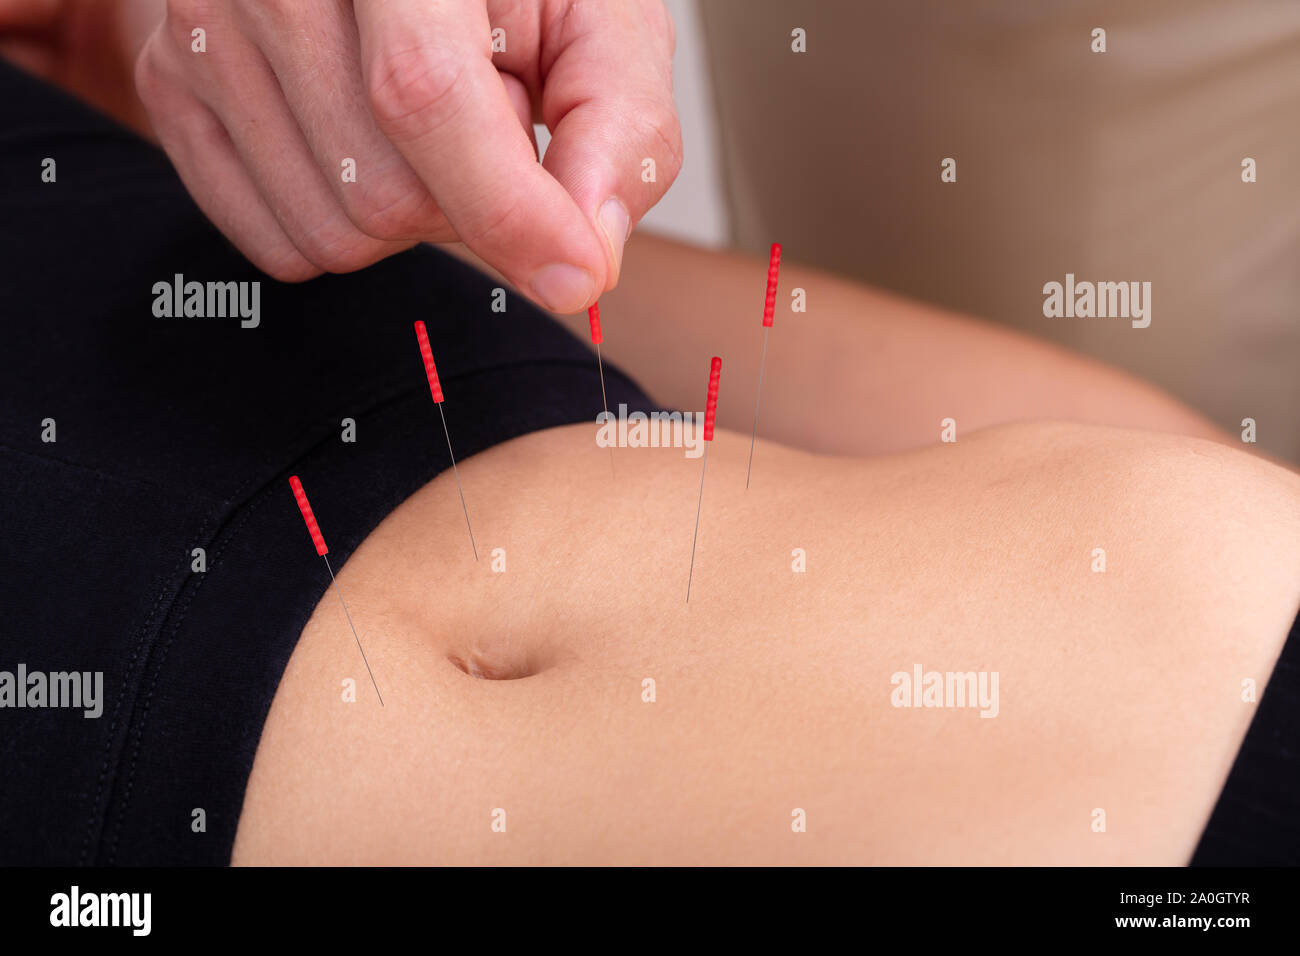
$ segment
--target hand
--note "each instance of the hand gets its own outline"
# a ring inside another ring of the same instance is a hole
[[[166,18],[147,41],[136,66],[136,83],[158,136],[196,201],[219,228],[264,272],[288,282],[360,268],[420,241],[462,241],[520,289],[554,311],[580,311],[617,282],[624,242],[632,224],[668,189],[681,164],[680,134],[671,92],[672,24],[658,0],[168,0]],[[531,130],[535,110],[553,133],[544,164],[538,164]],[[657,181],[642,182],[645,159],[654,160]],[[493,31],[504,30],[505,51],[492,53]],[[206,52],[195,52],[195,29],[203,29]],[[345,160],[355,160],[355,181],[345,181]]]
[[[73,93],[129,126],[147,134],[149,125],[134,90],[131,65],[138,42],[129,57],[124,54],[130,48],[129,27],[146,16],[156,23],[162,6],[155,0],[123,0],[119,3],[107,3],[102,0],[0,0],[0,56],[36,75]]]

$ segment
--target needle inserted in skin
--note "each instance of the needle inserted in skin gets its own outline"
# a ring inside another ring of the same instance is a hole
[[[327,556],[328,550],[304,490],[298,476],[291,476],[289,481],[298,506],[317,551],[318,555],[324,559],[334,589],[343,607],[345,615],[381,705],[384,706],[383,699],[347,607]]]
[[[685,603],[689,603],[691,584],[693,577],[693,568],[702,503],[702,495],[707,465],[708,444],[706,442],[704,451],[699,493],[699,497],[697,501],[697,515],[693,538],[690,565],[688,576],[688,586]]]
[[[773,243],[771,247],[765,299],[763,324],[764,332],[760,373],[757,390],[749,464],[747,468],[746,489],[749,488],[752,465],[762,387],[765,368],[765,362],[768,334],[773,324],[775,301],[776,296],[782,247],[779,243]]]
[[[383,699],[378,687],[356,630],[332,569],[327,556],[322,554],[329,572],[332,584],[344,610],[346,618],[353,633],[364,663],[380,702],[384,706]]]
[[[707,459],[709,443],[713,440],[720,377],[721,359],[715,356],[711,361],[704,427],[704,439],[705,443],[696,520],[692,546],[686,602],[689,603],[695,553],[697,543],[705,475],[707,468]]]
[[[762,351],[754,417],[751,445],[747,469],[746,490],[749,486],[752,469],[753,454],[756,438],[757,425],[765,365],[765,359],[769,329],[765,326],[764,331]]]
[[[600,346],[603,340],[601,328],[598,303],[594,303],[588,310],[591,335],[596,348],[605,419],[607,423],[611,421],[603,373],[603,363]],[[615,476],[613,445],[610,445],[611,476]]]
[[[430,346],[425,325],[422,320],[417,320],[414,324],[427,378],[433,399],[439,410],[449,453],[475,560],[479,560],[466,503],[459,477],[456,462],[442,405],[444,398]]]
[[[453,467],[453,472],[467,525],[473,553],[476,561],[478,560],[476,546],[466,504],[458,474],[458,469],[452,448],[445,418],[441,402],[437,404],[439,410],[450,456]]]

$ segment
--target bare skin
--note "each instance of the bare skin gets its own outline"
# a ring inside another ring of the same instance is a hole
[[[862,461],[819,458],[764,443],[756,482],[743,492],[748,435],[720,431],[711,449],[691,603],[684,600],[700,463],[673,449],[619,449],[616,483],[588,425],[549,430],[501,445],[462,464],[484,561],[471,560],[451,475],[442,475],[401,506],[366,541],[338,574],[388,706],[378,707],[334,595],[324,595],[291,660],[270,714],[252,774],[234,854],[235,863],[1186,863],[1254,711],[1239,695],[1245,677],[1264,687],[1300,598],[1300,480],[1284,470],[1209,442],[1076,425],[1007,426],[913,453]],[[934,670],[999,672],[1000,711],[891,707],[891,675],[918,665]],[[493,574],[487,553],[504,547],[508,570]],[[357,679],[357,703],[341,701],[341,680]],[[807,572],[791,571],[793,548],[806,549]],[[491,831],[493,809],[507,811],[507,833]],[[1091,832],[1094,807],[1106,810],[1107,832]],[[794,809],[807,811],[807,833],[791,832]],[[1106,573],[1091,571],[1095,547],[1107,551]],[[643,679],[654,678],[657,701],[643,702]]]
[[[327,272],[351,272],[423,241],[463,240],[550,308],[579,311],[616,281],[629,228],[664,194],[680,169],[682,151],[670,76],[675,30],[660,0],[597,4],[560,0],[485,0],[433,4],[420,0],[343,0],[306,4],[292,0],[0,0],[0,54],[106,108],[158,140],[203,212],[259,269],[282,281],[300,281]],[[538,163],[533,121],[545,122],[553,136],[544,163]],[[640,162],[653,157],[659,174],[651,185],[642,181]]]
[[[758,351],[757,293],[763,271],[752,262],[638,238],[643,255],[628,254],[620,290],[605,297],[608,354],[627,366],[667,405],[695,407],[709,353],[727,354],[722,423],[710,460],[691,605],[682,600],[700,466],[674,450],[619,450],[615,482],[588,425],[550,430],[503,444],[461,465],[486,559],[471,561],[451,476],[441,475],[392,513],[338,573],[388,705],[380,709],[334,597],[326,593],[303,633],[278,690],[249,782],[234,863],[1184,863],[1193,849],[1254,711],[1240,696],[1243,679],[1265,687],[1300,598],[1300,478],[1225,445],[1224,433],[1141,382],[1027,339],[787,265],[783,287],[807,286],[809,313],[779,316],[765,392],[762,434],[833,458],[759,441],[755,485],[742,491]],[[892,676],[913,669],[998,673],[998,712],[894,707]],[[1139,431],[1066,424],[991,426],[1041,417],[1155,430]],[[941,417],[958,420],[958,443],[934,445]],[[356,703],[341,700],[342,679],[357,680]],[[492,571],[491,548],[505,549],[507,571]],[[806,551],[807,571],[792,570],[793,549]],[[24,63],[45,73],[39,52],[23,51]],[[794,811],[806,812],[807,832],[791,831]],[[495,809],[505,810],[506,832],[492,831]],[[1106,572],[1095,572],[1095,548],[1106,549]],[[1093,831],[1096,810],[1106,811],[1106,832]]]
[[[817,295],[821,310],[793,335],[798,316],[777,319],[787,357],[765,387],[763,431],[837,458],[758,440],[752,488],[744,490],[757,356],[738,346],[761,333],[756,314],[726,305],[762,280],[762,263],[637,238],[623,274],[631,295],[603,300],[609,349],[668,405],[698,406],[712,344],[726,345],[720,423],[711,446],[690,605],[684,599],[701,464],[678,449],[617,449],[615,480],[590,424],[550,430],[500,445],[461,466],[484,560],[471,560],[452,477],[443,474],[402,505],[365,541],[339,574],[388,706],[379,708],[333,595],[324,594],[291,659],[264,730],[234,850],[234,863],[1185,863],[1193,850],[1255,710],[1240,699],[1243,679],[1265,687],[1300,599],[1300,477],[1226,445],[1226,435],[1144,383],[1024,338],[793,267],[783,275]],[[893,674],[924,670],[998,673],[998,711],[893,707]],[[1064,423],[987,426],[1036,414],[1137,426],[1149,431]],[[836,376],[821,353],[854,350],[868,373]],[[677,307],[658,274],[690,282],[692,307]],[[937,445],[941,411],[959,419],[958,442]],[[344,678],[357,679],[357,703],[341,701]],[[492,571],[491,549],[505,549],[506,572]],[[807,832],[792,832],[795,810],[806,811]],[[793,571],[794,548],[807,553],[807,571]],[[495,810],[506,812],[506,833],[492,831]],[[1106,549],[1106,572],[1094,572],[1096,547]],[[1106,811],[1106,832],[1093,832],[1096,809]]]
[[[1012,421],[1056,420],[1144,428],[1242,444],[1164,393],[1129,374],[1023,334],[853,282],[799,264],[796,251],[786,250],[767,355],[759,434],[791,446],[840,455],[869,455],[921,447],[939,440],[941,419],[953,417],[960,433]],[[701,374],[707,374],[708,355],[722,355],[729,390],[719,408],[719,423],[750,434],[763,336],[761,322],[767,262],[735,253],[712,252],[651,235],[637,234],[630,244],[620,284],[601,298],[605,356],[631,370],[655,398],[673,408],[702,408]],[[585,341],[588,335],[586,314],[557,317]],[[793,290],[804,289],[807,312],[791,312]]]

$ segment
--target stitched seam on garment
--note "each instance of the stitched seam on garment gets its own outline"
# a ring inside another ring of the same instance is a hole
[[[120,841],[120,835],[129,805],[135,777],[135,771],[155,688],[163,670],[174,638],[184,622],[190,606],[205,580],[206,575],[195,582],[187,581],[173,597],[172,604],[158,630],[159,637],[166,631],[152,678],[143,677],[144,685],[136,695],[141,708],[134,735],[129,734],[131,719],[127,721],[128,739],[123,746],[130,749],[126,780],[107,849],[106,864],[114,865]],[[207,546],[211,552],[213,570],[238,531],[256,513],[284,472],[283,468],[249,495],[239,497],[240,504],[232,506],[236,514],[231,515],[232,505],[228,502],[220,513],[210,516],[205,526]],[[368,415],[389,405],[402,402],[419,393],[419,388],[411,387],[395,396],[388,397],[365,409],[359,414]],[[315,454],[333,440],[328,434],[323,436],[289,466]],[[168,622],[177,606],[177,599],[181,601],[178,618],[172,625]],[[255,479],[251,478],[240,488],[241,493],[247,491]]]
[[[166,618],[189,582],[185,581],[178,589],[170,585],[174,573],[183,574],[183,559],[178,568],[155,579],[158,594],[135,640],[115,699],[101,765],[90,802],[78,865],[87,865],[91,859],[92,844],[99,845],[93,855],[97,860],[103,847],[112,788],[121,766],[122,753],[115,762],[113,755],[120,729],[128,734],[142,690],[151,697],[158,673],[149,681],[147,690],[140,686],[150,655],[166,625]],[[248,492],[257,477],[251,475],[226,498],[212,497],[217,507],[199,526],[196,536],[210,549],[216,537],[220,535],[232,509],[242,507],[258,494]],[[447,381],[459,381],[469,376],[520,367],[569,365],[580,366],[584,363],[568,359],[531,359],[512,363],[504,363],[448,377]],[[116,481],[161,488],[160,484],[104,472],[91,466],[80,465],[4,445],[16,453],[40,461],[53,461]],[[411,385],[363,409],[362,414],[368,414],[423,390],[420,386]],[[109,864],[116,857],[118,833],[129,802],[130,782],[117,816]],[[133,777],[143,723],[137,735],[128,771]],[[310,454],[331,439],[323,437],[298,457]],[[129,737],[121,742],[123,753],[130,744]],[[167,605],[161,621],[158,614]]]
[[[125,743],[131,750],[123,794],[115,811],[106,863],[114,866],[120,841],[121,830],[129,808],[140,748],[144,735],[153,694],[166,662],[172,642],[182,626],[191,604],[204,580],[200,578],[189,591],[179,609],[180,617],[172,624],[168,624],[180,595],[192,582],[187,581],[172,597],[172,603],[157,630],[155,644],[164,631],[167,635],[161,648],[161,655],[151,677],[141,678],[147,686],[137,690],[136,700],[141,702],[140,717],[130,743]],[[225,539],[214,553],[213,560],[217,562],[234,537],[288,471],[321,451],[334,437],[325,435],[314,443],[256,491],[246,496],[241,496],[252,483],[252,478],[223,504],[224,513],[209,517],[204,526],[209,547],[215,545],[218,537]],[[447,377],[446,381],[455,382],[478,376],[527,367],[571,367],[590,371],[588,362],[577,359],[531,359],[493,365]],[[416,397],[426,391],[427,384],[409,386],[364,408],[359,414],[368,416]],[[519,420],[530,423],[514,437],[537,430],[542,419],[540,412],[532,416],[520,416]],[[239,499],[242,514],[232,526],[228,512],[234,499]],[[637,384],[615,367],[611,370],[635,389]],[[133,706],[126,722],[128,732],[136,710]],[[96,804],[91,810],[96,816],[101,793],[97,793]],[[111,737],[106,763],[111,762]],[[95,820],[92,816],[88,836],[93,831]],[[143,636],[132,659],[136,657],[143,642]],[[207,531],[214,523],[218,526],[212,531]],[[157,601],[162,603],[165,593]]]
[[[169,597],[174,602],[178,592],[169,586],[171,574],[164,574],[158,595],[134,645],[116,698],[102,765],[98,776],[78,865],[87,865],[92,841],[102,842],[104,815],[107,810],[106,798],[115,778],[113,755],[119,721],[128,731],[134,706],[123,712],[130,686],[140,679],[147,656],[147,649],[152,631],[155,641],[163,623],[154,624],[160,610]],[[217,512],[208,516],[200,526],[198,538],[210,541],[219,516],[252,482],[251,477],[219,506]]]

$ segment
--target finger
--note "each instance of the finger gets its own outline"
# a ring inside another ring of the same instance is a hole
[[[361,41],[363,71],[378,124],[416,170],[463,241],[518,286],[555,311],[577,311],[593,303],[606,278],[607,257],[600,238],[564,188],[540,166],[511,102],[505,82],[490,60],[490,26],[483,5],[454,0],[357,0],[355,5]]]
[[[400,153],[379,130],[367,103],[359,58],[359,40],[351,3],[346,0],[322,0],[316,3],[293,2],[241,4],[239,18],[243,33],[266,38],[261,48],[274,73],[289,108],[335,198],[353,225],[368,236],[389,240],[449,241],[456,235],[427,188]]]
[[[534,159],[538,158],[538,149],[536,136],[532,121],[532,106],[529,92],[524,83],[514,76],[507,73],[501,73],[500,77],[506,90],[507,96],[516,115],[526,133],[533,152]]]
[[[260,195],[217,116],[184,89],[178,72],[167,70],[155,35],[146,45],[136,65],[136,85],[159,140],[195,202],[216,227],[261,271],[281,281],[294,282],[312,278],[321,272],[300,254]]]
[[[674,37],[672,24],[659,0],[631,0],[616,4],[569,3],[566,15],[555,18],[541,43],[554,62],[543,62],[542,116],[552,133],[543,165],[568,190],[581,210],[601,231],[610,261],[608,288],[617,281],[625,241],[633,225],[665,194],[683,163],[681,134],[672,94],[671,66]]]
[[[328,185],[284,97],[271,68],[259,50],[232,30],[222,43],[213,44],[211,31],[205,68],[214,80],[201,86],[197,95],[217,116],[227,131],[236,151],[261,196],[299,252],[316,267],[327,272],[353,272],[414,244],[410,241],[386,241],[365,235],[353,225]]]
[[[537,154],[537,144],[534,124],[541,121],[540,110],[541,83],[539,66],[540,44],[540,20],[536,3],[521,3],[517,0],[486,0],[492,34],[492,61],[506,86],[508,97]]]

